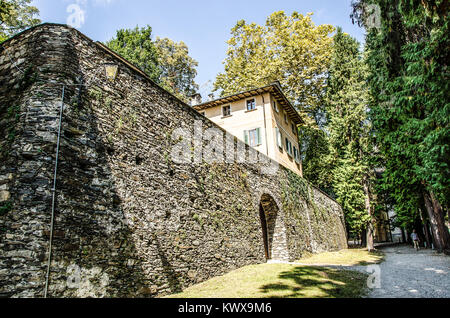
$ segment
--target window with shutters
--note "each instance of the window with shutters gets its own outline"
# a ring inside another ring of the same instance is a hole
[[[295,147],[293,147],[294,153],[294,157],[296,162],[299,163],[300,163],[300,154],[297,148]]]
[[[247,111],[251,111],[256,109],[256,104],[255,99],[250,99],[249,101],[248,99],[246,103],[247,107]]]
[[[286,145],[285,143],[285,145],[287,153],[292,157],[293,156],[292,151],[293,153],[292,147],[292,143],[287,139],[289,138],[285,138]]]
[[[225,106],[222,107],[223,117],[226,117],[231,116],[231,106],[229,105]]]
[[[274,110],[278,113],[279,112],[278,105],[276,101],[273,101],[273,106]]]
[[[282,142],[282,134],[279,128],[277,127],[276,129],[275,127],[276,133],[277,146],[282,150],[283,147]]]
[[[261,130],[260,128],[256,128],[256,129],[245,131],[244,132],[245,143],[249,145],[249,146],[256,147],[262,144],[261,137]]]

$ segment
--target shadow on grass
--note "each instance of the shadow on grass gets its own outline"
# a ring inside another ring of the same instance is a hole
[[[367,275],[359,272],[342,270],[337,270],[328,268],[306,267],[300,266],[279,274],[279,282],[272,284],[268,284],[261,287],[260,291],[270,298],[358,298],[364,295],[366,288],[366,281]]]
[[[383,262],[385,258],[385,254],[381,251],[380,250],[377,250],[369,252],[369,255],[373,256],[377,259],[375,259],[372,261],[361,261],[356,263],[355,265],[365,266],[368,265],[375,264],[379,264]]]

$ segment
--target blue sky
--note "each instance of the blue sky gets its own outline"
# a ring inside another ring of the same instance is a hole
[[[79,30],[94,40],[101,41],[109,40],[114,36],[117,29],[124,28],[133,28],[137,25],[141,26],[150,25],[153,29],[153,36],[167,37],[177,41],[183,41],[188,45],[191,56],[199,62],[198,71],[196,82],[201,86],[200,90],[203,96],[210,92],[211,84],[207,81],[214,81],[216,75],[223,70],[222,61],[226,58],[227,41],[230,36],[230,30],[238,20],[243,19],[249,22],[264,24],[266,17],[276,11],[282,10],[289,14],[295,11],[305,14],[309,12],[314,12],[313,21],[317,24],[330,24],[342,27],[344,31],[363,42],[364,36],[364,31],[352,23],[349,17],[351,10],[350,6],[351,0],[34,0],[33,4],[39,8],[41,20],[45,22],[68,23],[68,18],[72,17],[72,21],[80,24]],[[82,13],[73,10],[80,8]]]

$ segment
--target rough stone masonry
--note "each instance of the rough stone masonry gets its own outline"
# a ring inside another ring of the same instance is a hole
[[[217,163],[177,164],[171,159],[170,150],[176,142],[171,136],[175,128],[193,129],[195,121],[201,121],[204,129],[218,127],[148,79],[144,73],[100,44],[94,42],[76,30],[63,25],[43,24],[21,33],[1,44],[0,60],[0,297],[42,297],[45,286],[51,227],[52,198],[60,109],[64,92],[59,159],[56,177],[56,198],[48,297],[155,297],[180,291],[184,288],[246,265],[266,262],[267,258],[296,261],[304,253],[346,248],[346,237],[342,210],[336,202],[287,169],[280,167],[274,175],[262,174],[258,163]],[[117,78],[112,81],[107,78],[104,65],[118,65]],[[234,138],[234,145],[253,151]]]

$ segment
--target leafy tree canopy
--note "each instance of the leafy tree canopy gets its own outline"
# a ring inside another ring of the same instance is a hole
[[[321,109],[326,81],[326,73],[329,67],[333,41],[330,36],[334,29],[332,25],[322,25],[316,26],[311,19],[312,13],[305,15],[294,12],[290,17],[282,11],[277,11],[268,17],[264,26],[254,23],[248,24],[243,20],[239,21],[231,31],[231,37],[228,42],[227,57],[225,61],[225,71],[217,76],[214,86],[215,91],[220,90],[223,96],[265,85],[278,80],[289,98],[303,115],[305,121],[312,125],[320,120]]]
[[[189,51],[187,45],[183,42],[176,43],[170,39],[157,37],[155,43],[157,50],[159,67],[161,72],[160,79],[161,85],[173,93],[178,97],[186,101],[188,97],[196,92],[199,87],[194,80],[197,74],[196,68],[199,63],[189,56]]]
[[[187,45],[183,42],[177,43],[167,38],[162,39],[158,37],[154,42],[152,39],[152,29],[149,25],[143,28],[136,27],[135,29],[122,29],[117,31],[116,37],[106,43],[107,46],[140,68],[155,82],[159,84],[181,99],[187,101],[188,97],[198,89],[198,85],[195,83],[194,79],[197,74],[196,68],[199,64],[193,58],[189,56],[189,51]]]
[[[116,32],[116,37],[106,43],[107,46],[137,66],[149,76],[154,81],[159,83],[161,72],[158,61],[158,51],[152,40],[152,28],[149,26],[141,28],[137,27],[133,29],[121,29]]]
[[[39,14],[39,10],[35,7],[30,5],[33,0],[0,0],[0,42],[2,42],[13,35],[26,29],[27,28],[42,23],[39,19],[35,17]]]

